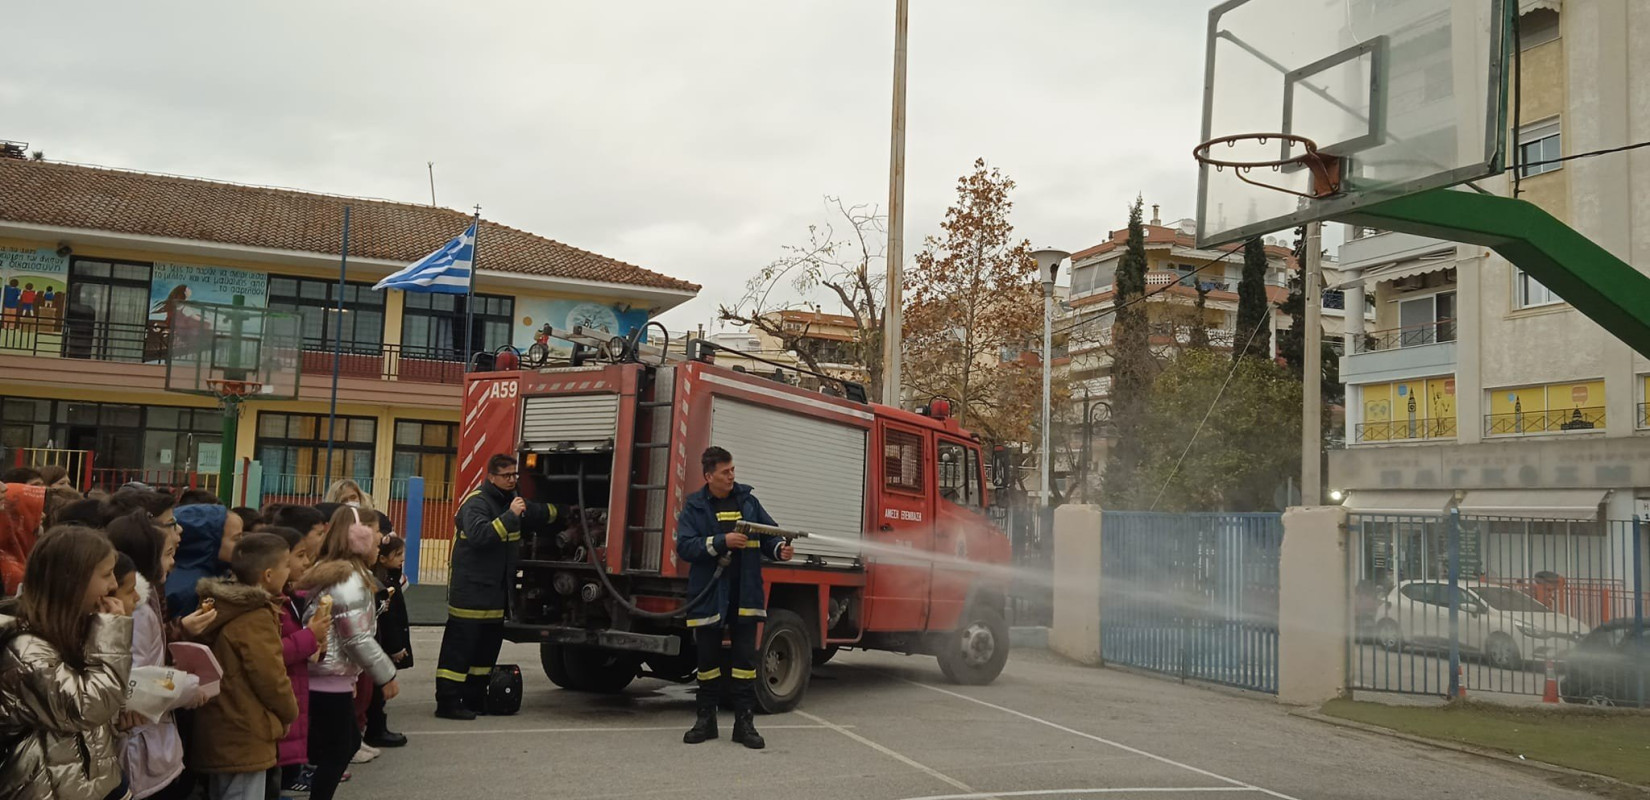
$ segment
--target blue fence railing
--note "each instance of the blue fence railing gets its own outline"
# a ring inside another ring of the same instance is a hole
[[[1181,514],[1106,511],[1101,518],[1101,657],[1105,661],[1180,677],[1271,693],[1277,692],[1279,564],[1283,531],[1280,514]]]

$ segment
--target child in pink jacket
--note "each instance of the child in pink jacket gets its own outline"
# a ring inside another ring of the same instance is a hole
[[[288,527],[265,527],[263,532],[275,533],[287,541],[291,551],[289,583],[283,596],[279,598],[283,659],[298,703],[299,713],[288,734],[278,745],[278,765],[282,770],[282,788],[287,791],[307,791],[307,777],[302,773],[308,757],[308,722],[309,678],[307,664],[320,649],[324,648],[330,624],[330,616],[317,615],[308,626],[302,625],[303,599],[297,595],[294,586],[312,562],[312,539]]]

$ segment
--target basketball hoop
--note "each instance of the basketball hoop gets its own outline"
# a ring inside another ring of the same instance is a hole
[[[260,392],[263,387],[261,382],[256,381],[221,379],[207,379],[205,383],[209,390],[223,403],[227,404],[241,401]]]
[[[1273,133],[1246,133],[1214,138],[1195,147],[1193,155],[1202,164],[1214,167],[1217,172],[1231,167],[1236,177],[1249,184],[1309,199],[1320,199],[1338,194],[1341,189],[1342,160],[1338,157],[1322,154],[1311,139],[1291,134]],[[1288,155],[1275,159],[1241,160],[1214,158],[1209,151],[1216,145],[1223,144],[1232,149],[1239,141],[1254,141],[1263,147],[1274,138],[1282,143],[1282,153],[1292,153],[1298,146],[1303,152],[1298,156]],[[1269,168],[1276,173],[1290,166],[1303,166],[1311,171],[1313,179],[1311,194],[1251,179],[1248,175],[1255,168]]]

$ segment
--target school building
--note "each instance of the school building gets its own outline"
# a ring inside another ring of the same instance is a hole
[[[237,458],[236,500],[319,499],[325,476],[354,478],[397,517],[409,478],[424,480],[427,508],[425,531],[450,530],[451,502],[465,487],[453,487],[467,318],[474,352],[529,346],[546,322],[562,329],[578,325],[623,335],[696,295],[697,285],[484,219],[478,231],[474,308],[463,295],[373,291],[373,284],[465,232],[472,215],[449,209],[65,164],[0,157],[0,465],[64,460],[82,489],[140,480],[159,486],[214,488],[225,454],[222,411],[216,399],[166,390],[167,335],[177,321],[178,300],[226,304],[240,296],[246,306],[297,315],[301,341],[293,400],[251,400],[241,408],[234,452]],[[328,421],[335,348],[341,338],[336,423],[328,469]],[[340,253],[346,204],[351,213],[347,270],[340,288]]]

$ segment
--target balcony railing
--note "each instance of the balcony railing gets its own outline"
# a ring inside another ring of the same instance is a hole
[[[1650,428],[1650,403],[1639,403],[1637,409],[1637,427],[1640,429]]]
[[[1354,442],[1359,443],[1438,439],[1454,439],[1457,434],[1457,421],[1453,418],[1439,418],[1368,423],[1360,423],[1354,427]]]
[[[339,367],[339,376],[350,378],[456,384],[463,382],[464,365],[461,350],[388,344],[384,345],[346,342],[343,346]],[[302,353],[301,368],[304,374],[330,376],[333,368],[333,349],[313,342],[306,342]]]
[[[1363,337],[1354,340],[1354,353],[1374,352],[1455,341],[1457,336],[1457,322],[1453,318],[1423,324],[1367,333]]]
[[[0,323],[0,353],[135,363],[162,362],[169,348],[169,339],[164,325],[133,324],[88,320],[29,318],[8,318]]]
[[[20,355],[113,362],[165,364],[171,343],[164,324],[139,324],[84,320],[57,320],[26,318],[0,321],[0,354]],[[339,368],[342,377],[452,384],[462,383],[465,363],[461,349],[345,342]],[[305,341],[299,366],[305,375],[330,375],[333,368],[332,345],[317,341]]]
[[[1571,409],[1556,409],[1548,411],[1522,411],[1511,413],[1485,415],[1485,436],[1510,436],[1546,433],[1602,430],[1606,423],[1605,407],[1579,407]]]

